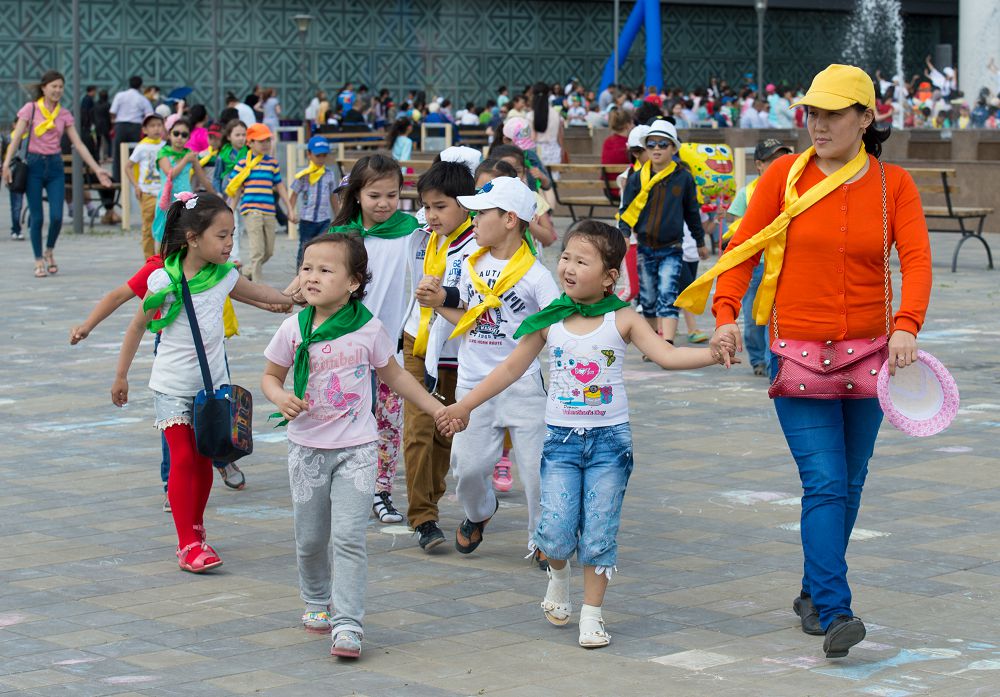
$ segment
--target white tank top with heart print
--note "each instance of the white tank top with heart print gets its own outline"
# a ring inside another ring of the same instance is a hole
[[[615,311],[604,314],[604,321],[594,330],[584,335],[576,335],[566,330],[562,321],[549,326],[547,339],[550,375],[545,420],[548,425],[576,428],[615,426],[629,421],[628,402],[624,387],[622,368],[627,345],[616,328]]]

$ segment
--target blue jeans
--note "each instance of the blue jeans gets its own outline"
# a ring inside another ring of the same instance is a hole
[[[315,221],[300,220],[299,225],[299,235],[300,241],[297,259],[296,269],[301,267],[304,249],[307,243],[314,238],[328,229],[330,225],[331,220]]]
[[[678,318],[679,309],[673,304],[679,292],[681,272],[683,264],[681,247],[651,248],[639,244],[638,250],[640,282],[639,299],[644,317]]]
[[[24,200],[24,194],[10,191],[9,198],[11,213],[11,233],[15,235],[20,234],[22,230],[21,223],[21,216]]]
[[[764,265],[762,261],[755,268],[747,291],[742,301],[742,306],[744,325],[744,343],[751,366],[755,367],[761,365],[768,367],[770,363],[770,351],[767,341],[767,326],[756,324],[753,314],[753,305],[764,271]]]
[[[774,403],[780,424],[798,469],[802,485],[801,536],[804,559],[803,593],[811,595],[824,631],[837,615],[851,615],[851,592],[847,580],[846,548],[857,517],[868,467],[883,414],[877,399],[825,400],[802,398],[775,398]]]
[[[61,154],[41,155],[29,153],[27,157],[28,172],[26,193],[28,201],[30,237],[36,261],[42,259],[43,253],[41,238],[41,231],[43,219],[42,194],[44,188],[49,202],[49,225],[45,249],[53,250],[61,229],[65,196],[65,178]]]
[[[570,559],[575,551],[580,564],[611,568],[616,564],[617,546],[616,538],[619,527],[622,503],[628,480],[633,467],[632,442],[630,423],[606,427],[580,428],[548,426],[542,454],[540,474],[541,478],[540,492],[541,514],[534,538],[537,545],[548,557],[559,560]]]

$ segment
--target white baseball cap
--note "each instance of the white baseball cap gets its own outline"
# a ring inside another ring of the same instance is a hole
[[[478,211],[496,208],[505,211],[514,212],[518,218],[529,223],[535,214],[536,206],[536,197],[529,187],[519,179],[511,177],[498,177],[486,183],[475,196],[457,196],[458,201],[465,209]]]
[[[645,147],[644,143],[646,134],[649,132],[649,126],[642,124],[632,128],[627,138],[627,146],[629,149],[634,148],[643,148]]]
[[[667,138],[674,142],[675,145],[680,146],[680,140],[674,125],[665,119],[658,119],[649,126],[649,129],[642,141],[644,147],[649,138]]]

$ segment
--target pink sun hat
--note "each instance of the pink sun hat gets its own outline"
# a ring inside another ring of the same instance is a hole
[[[882,366],[877,379],[877,389],[878,399],[888,421],[897,429],[908,435],[919,437],[935,435],[948,427],[956,416],[959,405],[959,392],[955,380],[941,362],[927,352],[919,350],[917,361],[906,368],[897,368],[895,376],[889,377],[888,361]]]

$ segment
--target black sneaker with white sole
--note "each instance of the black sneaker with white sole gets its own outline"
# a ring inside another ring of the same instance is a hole
[[[427,521],[415,527],[415,531],[420,535],[418,539],[420,547],[426,551],[432,549],[445,542],[445,536],[438,526],[436,521]]]

